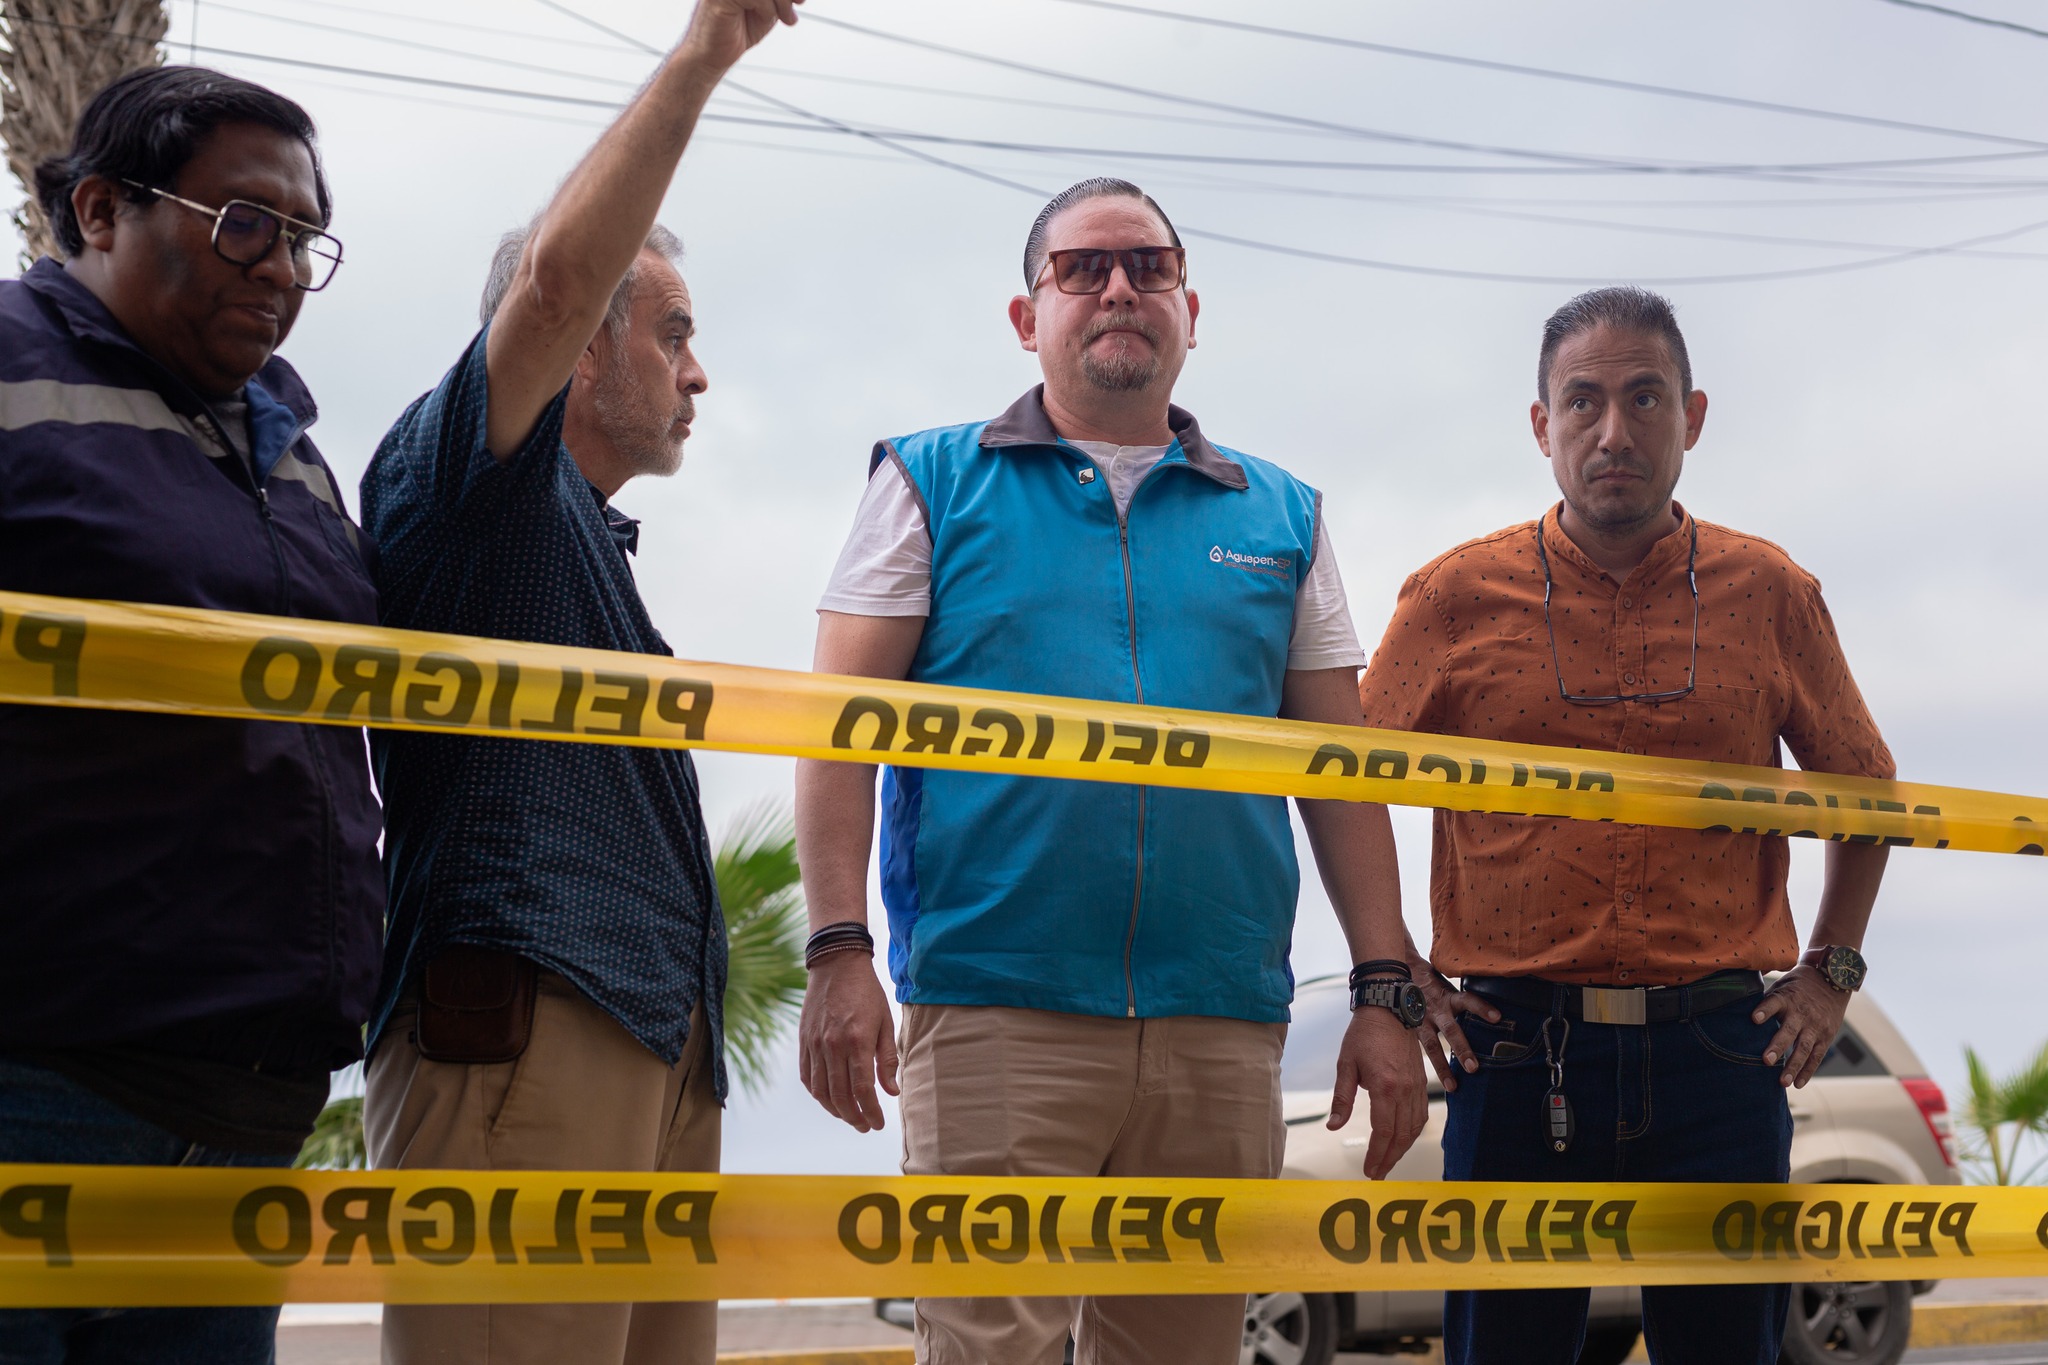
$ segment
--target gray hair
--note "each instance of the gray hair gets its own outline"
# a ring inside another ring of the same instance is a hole
[[[1539,401],[1548,404],[1550,372],[1556,353],[1565,341],[1606,324],[1618,330],[1663,338],[1679,372],[1681,394],[1688,397],[1692,391],[1692,376],[1686,344],[1675,318],[1673,306],[1665,297],[1637,286],[1611,286],[1585,292],[1570,300],[1550,316],[1543,329],[1537,378]]]
[[[1133,183],[1113,177],[1095,177],[1078,182],[1062,191],[1047,203],[1036,218],[1027,239],[1023,261],[1026,289],[1034,287],[1047,257],[1046,242],[1051,224],[1063,211],[1079,203],[1101,197],[1128,197],[1142,200],[1158,217],[1166,229],[1171,245],[1178,248],[1182,244],[1170,220],[1157,202]]]
[[[509,289],[535,223],[505,233],[495,250],[479,309],[480,323],[489,324]],[[615,342],[623,340],[639,273],[637,255],[611,296],[603,322],[611,339]],[[684,245],[671,231],[657,223],[652,225],[641,250],[653,252],[680,269]]]

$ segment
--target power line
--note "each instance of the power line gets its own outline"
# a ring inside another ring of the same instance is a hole
[[[1555,152],[1398,133],[1157,90],[1046,67],[884,30],[823,14],[806,12],[806,22],[822,24],[868,37],[1045,78],[1176,104],[1235,114],[1397,144],[1578,166],[1634,169],[1645,163],[1588,155]]]
[[[1097,157],[1198,165],[1403,174],[1728,176],[1823,183],[1926,188],[1939,185],[2017,187],[2040,183],[2000,177],[1968,179],[1844,179],[1840,172],[2032,158],[2048,153],[2032,151],[1972,154],[1963,156],[1804,163],[1665,163],[1653,162],[1503,166],[1409,162],[1373,162],[1249,156],[1023,142],[862,127],[819,116],[750,89],[746,93],[839,133],[870,139],[882,134],[907,142],[1043,155]],[[486,85],[198,44],[197,48],[210,54],[354,76],[484,94],[587,107],[618,109],[620,102],[512,87]],[[552,68],[314,23],[319,28],[498,65],[553,72]],[[108,34],[136,41],[147,40],[100,26],[71,24],[56,20],[21,18],[19,22]],[[704,118],[809,132],[805,127],[708,112]],[[634,82],[583,74],[581,78],[628,87]],[[1178,98],[1162,92],[1140,91],[1155,98]]]
[[[1181,227],[1182,235],[1298,258],[1399,273],[1494,282],[1579,285],[1599,282],[1606,277],[1541,276],[1419,265],[1317,251],[1193,227]],[[1872,268],[1930,255],[1954,253],[2048,227],[2048,219],[1999,232],[1932,247],[1905,248],[1864,261],[1762,272],[1644,279],[1641,283],[1661,285],[1751,282],[1778,280]],[[277,63],[312,70],[361,76],[466,92],[520,97],[576,106],[617,110],[618,102],[407,75],[206,46],[209,53]],[[745,87],[733,86],[737,92],[799,116],[829,130],[866,139],[898,153],[1007,188],[1043,197],[1047,191],[982,169],[926,153],[899,140],[910,136],[861,128]],[[552,0],[537,2],[631,43],[635,41]],[[781,128],[801,128],[807,126],[707,113],[705,119]],[[133,41],[147,40],[101,26],[82,26],[43,20],[38,22],[93,31]],[[658,55],[660,49],[635,44]]]
[[[907,156],[1007,188],[1037,195],[1045,195],[1044,191],[983,170],[902,145],[881,134],[859,129],[728,80],[721,82],[756,100],[780,108],[841,132],[869,139]],[[651,55],[661,55],[661,50],[552,0],[535,0],[540,4],[594,29],[633,44]]]
[[[1844,273],[1886,266],[1924,257],[1947,254],[2048,229],[2048,218],[1996,232],[1945,244],[1914,249],[1861,261],[1769,271],[1716,275],[1635,279],[1631,282],[1651,287],[1767,282]],[[1182,227],[1182,234],[1310,260],[1402,273],[1503,283],[1594,285],[1613,283],[1612,276],[1567,277],[1526,275],[1391,263],[1252,240],[1214,232]]]
[[[1451,65],[1766,112],[1988,142],[2033,147],[2048,147],[2048,142],[1948,127],[1653,84],[1404,47],[1333,35],[1153,8],[1114,0],[1058,0],[1063,3],[1165,19],[1186,23]],[[1914,0],[1888,0],[1895,3],[1973,19],[1977,17]],[[2048,32],[2023,30],[2046,37]]]
[[[1884,0],[1884,2],[1906,8],[1928,12],[1984,26],[1997,28],[2039,38],[2048,38],[2048,31],[2008,21],[1967,12],[1918,0]]]
[[[630,88],[638,83],[616,77],[568,70],[557,64],[532,63],[390,35],[324,23],[318,21],[239,7],[214,0],[214,8],[271,22],[353,37],[360,40],[500,67]]]
[[[1608,277],[1569,277],[1526,275],[1428,266],[1329,253],[1227,234],[1197,227],[1180,226],[1179,235],[1230,244],[1267,253],[1388,272],[1489,282],[1579,285],[1609,283]],[[2014,228],[1937,246],[1910,249],[1864,261],[1741,274],[1641,279],[1638,283],[1663,286],[1774,281],[1860,270],[1984,245],[2048,228],[2048,218]],[[1043,191],[901,145],[886,135],[868,132],[863,135],[910,156],[1013,189],[1042,196]],[[629,42],[637,41],[555,0],[535,0],[543,6]],[[778,106],[824,124],[840,126],[836,121],[776,99]],[[644,50],[658,53],[658,49],[640,43]]]
[[[460,31],[616,53],[622,50],[617,42],[597,42],[502,28],[498,26],[474,24],[343,3],[338,0],[288,0],[288,2],[329,12],[336,11]]]

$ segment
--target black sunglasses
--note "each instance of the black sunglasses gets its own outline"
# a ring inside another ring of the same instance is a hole
[[[1572,693],[1567,690],[1562,677],[1560,657],[1551,615],[1551,599],[1554,585],[1543,537],[1543,521],[1539,518],[1536,528],[1536,543],[1544,578],[1544,614],[1560,698],[1570,704],[1593,706],[1629,702],[1659,703],[1682,698],[1696,691],[1700,600],[1696,577],[1698,539],[1697,522],[1693,524],[1686,572],[1693,602],[1693,617],[1691,656],[1687,683],[1683,688],[1658,692],[1591,696]]]

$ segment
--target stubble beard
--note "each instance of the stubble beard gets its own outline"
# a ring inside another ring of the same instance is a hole
[[[694,400],[688,395],[680,395],[676,405],[664,407],[659,395],[648,392],[631,369],[615,356],[609,363],[591,398],[599,430],[636,476],[669,477],[678,472],[683,461],[684,436],[675,434],[676,423],[690,423],[694,418]]]
[[[1080,366],[1084,378],[1097,390],[1114,393],[1142,390],[1152,384],[1159,371],[1157,352],[1158,338],[1156,330],[1132,313],[1112,313],[1096,318],[1084,331],[1081,343]],[[1096,339],[1111,331],[1131,331],[1141,336],[1154,348],[1146,354],[1137,353],[1129,340],[1119,341],[1114,351],[1106,356],[1098,355],[1091,347]]]
[[[1674,493],[1679,471],[1673,470],[1669,478],[1656,484],[1645,484],[1646,494],[1642,502],[1596,507],[1587,500],[1576,499],[1567,494],[1566,501],[1581,524],[1604,536],[1616,538],[1630,537],[1648,528],[1665,514]],[[1596,469],[1588,469],[1582,476],[1587,483],[1616,462],[1609,461]],[[1632,460],[1628,466],[1637,467]]]

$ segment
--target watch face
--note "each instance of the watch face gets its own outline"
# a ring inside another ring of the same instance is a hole
[[[1823,974],[1835,988],[1847,992],[1853,992],[1860,988],[1867,973],[1867,964],[1857,950],[1844,946],[1833,947],[1826,955],[1822,967]]]
[[[1419,1027],[1427,1018],[1426,999],[1418,985],[1405,984],[1397,990],[1395,1011],[1402,1023],[1410,1029]]]

